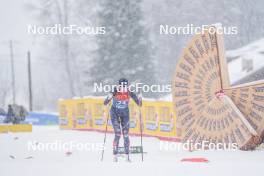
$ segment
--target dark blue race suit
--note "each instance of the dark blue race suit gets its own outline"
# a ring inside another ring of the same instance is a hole
[[[114,128],[115,136],[113,143],[113,153],[114,155],[118,153],[119,140],[121,136],[121,131],[122,131],[124,142],[125,153],[129,155],[129,148],[130,144],[129,137],[129,101],[130,97],[135,101],[137,105],[141,106],[141,101],[137,96],[135,93],[128,91],[117,91],[116,87],[112,93],[113,98],[112,105],[110,111],[111,120],[113,128]],[[106,98],[103,105],[107,105],[111,100],[112,99]]]

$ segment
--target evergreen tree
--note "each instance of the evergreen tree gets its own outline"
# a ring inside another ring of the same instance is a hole
[[[104,35],[100,35],[97,39],[98,45],[97,54],[91,70],[92,82],[112,83],[116,83],[117,80],[122,77],[128,78],[130,82],[141,82],[147,84],[153,84],[155,81],[155,69],[151,51],[151,44],[142,19],[142,14],[140,5],[141,1],[137,0],[133,1],[129,0],[102,0],[99,15],[99,26],[106,26],[106,32]]]

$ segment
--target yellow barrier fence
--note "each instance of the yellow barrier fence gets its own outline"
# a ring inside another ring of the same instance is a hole
[[[0,125],[0,133],[15,132],[32,132],[32,125],[30,124],[16,124],[12,125],[8,124],[7,125],[3,124],[4,125]]]
[[[140,125],[139,116],[141,111],[143,123],[143,135],[150,136],[158,137],[162,139],[171,140],[178,140],[176,136],[176,117],[173,111],[172,102],[164,101],[159,101],[143,100],[143,104],[141,108],[136,105],[132,100],[129,105],[130,115],[130,134],[140,135]],[[109,110],[110,106],[104,106],[103,103],[104,99],[102,98],[90,97],[92,98],[81,98],[62,100],[59,101],[60,123],[60,128],[63,129],[90,130],[103,131],[105,130],[106,120],[109,115]],[[109,116],[108,127],[108,131],[113,132],[110,118]]]

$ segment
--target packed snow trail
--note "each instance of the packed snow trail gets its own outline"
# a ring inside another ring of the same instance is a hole
[[[76,150],[64,151],[66,150],[52,151],[33,151],[28,149],[28,143],[39,145],[41,143],[68,142],[73,141],[77,143],[103,143],[104,133],[82,131],[60,130],[56,127],[34,127],[32,133],[16,133],[0,134],[0,163],[1,176],[16,176],[20,175],[35,176],[42,176],[75,175],[79,176],[90,175],[113,175],[118,176],[155,175],[167,175],[195,176],[200,175],[205,176],[209,175],[214,176],[220,176],[237,175],[241,176],[258,175],[263,172],[264,154],[264,150],[248,151],[198,151],[192,152],[180,150],[168,151],[160,149],[160,141],[155,138],[146,137],[143,139],[144,151],[147,152],[144,156],[144,162],[141,162],[141,158],[140,154],[131,156],[132,163],[126,163],[124,159],[120,157],[120,162],[116,163],[112,162],[112,144],[113,134],[107,134],[106,148],[104,162],[100,162],[101,150],[82,151]],[[204,163],[181,162],[185,158],[206,158],[210,162]],[[140,145],[140,137],[131,137],[131,145]],[[174,146],[179,144],[172,143],[168,143]],[[120,144],[123,144],[121,139]]]

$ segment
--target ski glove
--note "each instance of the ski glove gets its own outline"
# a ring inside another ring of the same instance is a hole
[[[106,105],[110,102],[113,97],[113,94],[111,93],[110,92],[104,102],[104,105]]]

